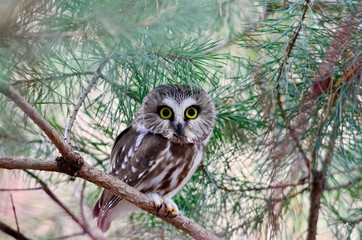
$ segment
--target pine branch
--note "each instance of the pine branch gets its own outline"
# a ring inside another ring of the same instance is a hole
[[[123,198],[145,211],[154,215],[169,223],[194,238],[202,240],[209,239],[221,239],[208,231],[187,217],[182,215],[172,218],[167,217],[167,210],[163,208],[158,212],[153,203],[146,195],[131,187],[122,181],[85,163],[78,172],[77,177],[81,178],[96,185],[108,190],[114,194]],[[0,157],[0,168],[9,169],[16,169],[39,170],[54,172],[64,173],[55,160],[31,159],[12,158]]]
[[[77,153],[67,144],[61,138],[44,118],[38,114],[34,108],[16,91],[4,81],[0,80],[0,92],[15,102],[18,107],[41,128],[58,149],[65,159],[63,163],[64,164],[78,167],[75,175],[104,188],[132,203],[142,209],[164,220],[192,237],[196,239],[219,239],[216,235],[212,234],[189,218],[181,215],[175,218],[168,218],[165,209],[159,212],[145,195],[121,181],[95,168],[84,162],[83,158]],[[55,171],[70,174],[58,161],[49,161],[33,160],[29,161],[18,159],[4,158],[0,158],[0,168],[15,169],[31,169],[38,170]]]
[[[318,73],[312,84],[307,97],[301,107],[296,120],[296,126],[298,126],[298,132],[303,129],[311,109],[317,98],[330,87],[332,83],[331,74],[333,69],[338,62],[340,57],[345,49],[346,49],[351,39],[352,33],[356,26],[357,21],[355,17],[350,17],[342,22],[340,28],[334,37],[322,63],[318,66]],[[325,174],[330,163],[335,140],[331,139],[328,144],[330,148],[329,149],[324,160],[324,168],[320,171],[312,173],[312,184],[310,196],[310,206],[308,224],[308,229],[307,240],[316,240],[318,218],[320,207],[320,202],[325,186]],[[333,106],[336,98],[334,97],[329,106],[325,115],[328,116],[332,105]]]
[[[295,129],[291,125],[290,120],[287,119],[287,115],[285,110],[283,106],[280,85],[282,74],[288,59],[289,59],[293,49],[294,49],[297,40],[300,34],[305,18],[306,20],[306,15],[309,8],[310,0],[305,0],[303,9],[302,14],[298,26],[293,35],[291,39],[285,49],[283,56],[283,60],[280,65],[277,75],[276,80],[277,84],[276,88],[277,96],[277,104],[279,109],[281,113],[281,116],[285,122],[286,127],[288,130],[291,139],[295,144],[297,149],[303,158],[304,162],[309,170],[310,166],[310,161],[307,157],[300,143],[297,135]],[[288,149],[286,146],[280,155],[285,155],[285,151]]]

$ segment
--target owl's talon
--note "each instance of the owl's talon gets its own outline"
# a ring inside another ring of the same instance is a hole
[[[155,205],[157,208],[157,212],[159,212],[162,208],[163,204],[160,204],[158,207],[155,203]]]
[[[178,207],[177,206],[174,202],[174,201],[168,198],[166,198],[165,200],[164,198],[164,203],[163,203],[165,206],[167,210],[167,213],[165,217],[173,218],[177,216],[179,213]]]
[[[161,196],[157,193],[149,193],[147,194],[146,194],[153,202],[154,205],[157,210],[158,213],[161,210],[162,206],[164,203],[164,202]]]

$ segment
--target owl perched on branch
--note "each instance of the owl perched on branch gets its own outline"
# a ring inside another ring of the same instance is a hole
[[[157,208],[166,207],[169,217],[175,217],[179,211],[177,206],[171,198],[187,183],[199,165],[215,124],[215,107],[209,95],[199,87],[194,86],[173,84],[175,85],[162,85],[152,90],[144,99],[140,109],[131,125],[119,134],[113,146],[109,171],[110,173],[149,196]],[[106,190],[103,190],[101,197],[95,205],[93,211],[93,217],[97,218],[97,225],[104,232],[108,230],[112,221],[126,216],[138,209],[130,203]]]

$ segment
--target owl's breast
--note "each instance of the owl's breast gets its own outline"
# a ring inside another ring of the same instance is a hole
[[[165,150],[159,156],[158,162],[154,169],[142,180],[141,184],[137,187],[140,191],[145,193],[156,192],[164,196],[171,197],[175,195],[189,180],[200,163],[206,147],[202,144],[184,144],[182,145],[170,142]]]

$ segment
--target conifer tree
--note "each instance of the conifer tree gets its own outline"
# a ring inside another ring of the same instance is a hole
[[[202,239],[316,239],[320,236],[341,239],[357,239],[361,236],[362,108],[362,5],[359,0],[333,1],[272,1],[235,1],[185,0],[157,1],[2,0],[0,11],[0,214],[0,239],[39,239]],[[193,84],[204,88],[213,97],[217,111],[217,124],[203,161],[190,181],[174,199],[183,214],[171,220],[155,210],[145,196],[106,174],[113,140],[132,121],[145,95],[156,86],[168,83]],[[90,209],[104,187],[151,213],[137,213],[116,223],[107,234],[100,234],[90,216]],[[48,205],[38,208],[35,199],[22,197],[25,191],[34,197],[41,192],[41,200]],[[21,187],[15,186],[9,179],[24,183]]]

